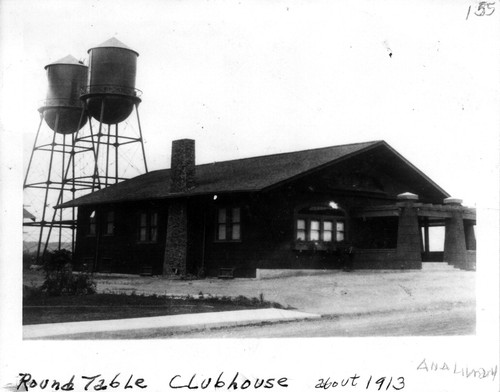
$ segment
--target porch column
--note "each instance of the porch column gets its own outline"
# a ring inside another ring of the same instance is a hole
[[[425,255],[425,259],[423,260],[428,261],[429,259],[430,248],[429,239],[429,220],[428,216],[423,218],[424,238],[424,247],[423,251]]]
[[[417,211],[414,204],[418,199],[418,195],[407,192],[399,195],[397,197],[399,201],[397,204],[401,209],[399,217],[398,227],[397,248],[396,252],[398,260],[401,264],[401,268],[413,268],[420,269],[422,266],[422,257],[421,253],[422,247]]]
[[[474,222],[470,220],[466,220],[464,221],[464,225],[466,240],[466,246],[467,250],[476,250],[476,240],[475,235]]]
[[[451,214],[452,214],[451,218],[446,218],[445,223],[444,261],[459,268],[465,268],[467,261],[466,239],[463,220],[463,216],[461,208],[462,199],[448,198],[444,200],[444,204],[452,207]]]

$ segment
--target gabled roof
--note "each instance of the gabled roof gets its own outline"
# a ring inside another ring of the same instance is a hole
[[[249,192],[265,190],[312,173],[322,168],[381,146],[386,148],[419,176],[433,187],[446,198],[448,194],[440,188],[383,141],[372,141],[362,143],[350,144],[286,153],[211,163],[196,166],[196,186],[184,193],[170,193],[170,169],[161,170],[150,172],[108,187],[63,204],[57,207],[68,207],[97,204],[114,203],[130,201],[172,198],[198,195],[237,192]]]

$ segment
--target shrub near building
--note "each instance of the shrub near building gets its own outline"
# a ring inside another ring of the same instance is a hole
[[[73,295],[84,295],[96,293],[96,285],[91,275],[87,273],[83,273],[73,274],[72,267],[72,261],[71,252],[63,249],[54,251],[49,253],[44,265],[45,275],[45,279],[41,289],[50,296]]]

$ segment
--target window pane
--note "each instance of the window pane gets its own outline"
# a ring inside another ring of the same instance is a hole
[[[324,231],[323,234],[323,241],[327,242],[331,242],[332,240],[332,231]]]
[[[141,213],[140,216],[140,226],[143,227],[147,225],[147,215],[145,213]]]
[[[232,222],[239,223],[240,221],[240,208],[233,208],[232,211]]]
[[[114,228],[114,212],[111,211],[106,214],[106,224],[105,235],[106,233],[108,235],[113,234]]]
[[[140,227],[139,236],[139,240],[142,241],[146,241],[146,234],[147,232],[145,227],[141,228]]]
[[[151,234],[150,241],[156,241],[157,239],[157,229],[156,227],[152,227],[151,230]]]
[[[233,224],[232,229],[232,239],[235,240],[239,240],[240,238],[240,224]]]
[[[220,240],[225,240],[226,238],[226,226],[223,224],[222,224],[218,226],[218,237],[216,237]]]
[[[326,231],[332,231],[333,229],[333,223],[330,221],[324,221],[323,224],[323,230]]]
[[[309,239],[312,241],[319,241],[320,237],[320,229],[319,231],[320,226],[320,222],[318,221],[312,220],[310,223],[310,234]]]
[[[94,209],[89,216],[89,220],[88,233],[91,235],[95,235],[96,233],[96,213]]]
[[[220,208],[218,211],[218,223],[225,223],[226,221],[226,209],[224,208]]]
[[[150,224],[151,226],[155,226],[156,227],[157,225],[158,215],[156,212],[151,214],[151,220]]]
[[[298,229],[297,232],[297,240],[301,240],[305,241],[306,239],[306,231],[303,229]]]
[[[300,230],[305,230],[305,221],[306,220],[300,219],[298,220],[297,221],[297,229]]]
[[[337,242],[344,241],[345,237],[344,232],[345,225],[344,227],[344,222],[340,221],[337,221],[336,224],[336,240]]]

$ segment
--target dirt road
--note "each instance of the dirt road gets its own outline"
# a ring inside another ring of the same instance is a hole
[[[289,323],[239,327],[195,332],[177,335],[176,338],[254,338],[307,337],[356,337],[379,336],[431,336],[454,335],[473,335],[475,331],[475,309],[467,306],[449,309],[403,311],[383,313],[365,314],[358,316],[328,317],[318,320]],[[166,336],[150,336],[150,338],[162,338]]]

